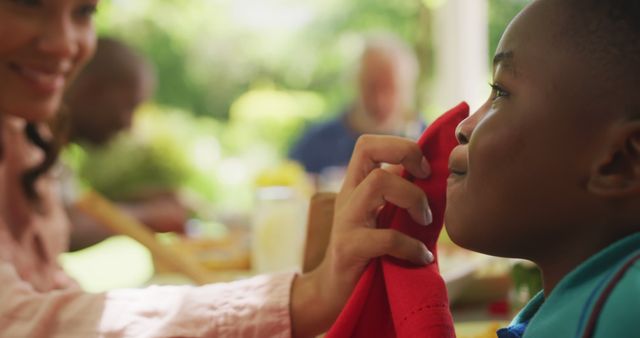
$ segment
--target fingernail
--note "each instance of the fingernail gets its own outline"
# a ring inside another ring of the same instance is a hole
[[[433,262],[434,261],[434,257],[433,255],[425,246],[424,250],[423,259],[424,264],[429,264]]]
[[[433,217],[432,212],[429,207],[428,205],[423,215],[423,225],[427,226],[431,224],[433,221]]]
[[[431,174],[431,169],[429,164],[425,157],[422,157],[421,164],[422,169],[425,175],[424,177],[426,178],[427,177]]]

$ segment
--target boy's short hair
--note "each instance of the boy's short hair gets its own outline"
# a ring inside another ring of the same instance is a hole
[[[636,0],[559,0],[565,4],[568,19],[563,33],[572,45],[580,53],[588,56],[592,64],[595,77],[593,81],[601,82],[612,90],[625,90],[630,93],[640,87],[640,1]],[[640,95],[635,94],[626,96],[634,99],[628,104],[633,104],[633,111],[634,117],[640,118]]]

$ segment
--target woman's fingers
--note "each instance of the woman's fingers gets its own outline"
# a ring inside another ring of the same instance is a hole
[[[399,176],[402,174],[403,170],[403,169],[402,165],[394,164],[388,164],[389,163],[381,165],[381,168],[391,173]]]
[[[312,284],[319,285],[317,294],[322,294],[330,314],[326,317],[334,320],[352,292],[368,261],[372,258],[387,255],[419,265],[425,265],[433,262],[434,257],[422,242],[398,231],[391,229],[376,229],[376,221],[379,210],[387,201],[406,210],[417,223],[427,224],[431,222],[431,215],[425,193],[412,183],[396,174],[379,168],[384,163],[400,165],[415,177],[426,178],[430,173],[430,169],[417,144],[409,140],[390,136],[361,136],[358,141],[351,159],[341,191],[336,198],[331,237],[325,258],[318,268],[309,274],[316,281]],[[301,288],[294,285],[294,291]]]
[[[350,194],[374,169],[379,168],[381,163],[400,164],[416,177],[425,178],[430,174],[430,168],[419,147],[416,143],[410,140],[398,137],[377,135],[362,135],[357,142],[345,178],[341,193]]]
[[[410,182],[398,176],[381,169],[374,169],[355,189],[348,200],[349,207],[341,211],[340,217],[344,225],[357,227],[364,223],[371,227],[375,227],[375,221],[380,207],[389,202],[399,207],[407,210],[413,220],[420,224],[427,225],[432,222],[432,216],[425,193],[419,188]]]
[[[425,265],[433,262],[433,255],[422,242],[402,233],[392,229],[358,229],[358,234],[353,237],[360,238],[351,244],[351,248],[354,256],[359,257],[366,261],[372,258],[387,255],[419,265]]]

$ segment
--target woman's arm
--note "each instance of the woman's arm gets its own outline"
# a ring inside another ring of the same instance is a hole
[[[11,264],[0,261],[0,337],[58,338],[83,338],[102,337],[125,338],[155,337],[290,337],[289,293],[293,274],[283,274],[257,277],[232,283],[213,284],[200,287],[182,286],[169,286],[116,290],[101,294],[87,294],[78,289],[71,289],[38,293],[27,283],[21,280]]]
[[[392,230],[375,229],[376,212],[387,201],[407,209],[415,220],[424,224],[429,223],[429,212],[426,198],[421,190],[398,176],[379,169],[380,162],[400,164],[415,176],[422,177],[428,175],[428,168],[416,143],[399,138],[378,136],[362,138],[357,145],[342,189],[337,197],[333,229],[326,257],[315,270],[294,279],[293,274],[266,276],[225,284],[216,284],[199,287],[181,286],[112,291],[102,294],[88,294],[75,289],[39,293],[20,278],[10,263],[0,262],[0,332],[2,336],[29,337],[182,337],[196,336],[219,337],[291,337],[307,337],[326,331],[336,318],[346,302],[369,259],[386,254],[420,264],[427,264],[432,257],[422,243]]]

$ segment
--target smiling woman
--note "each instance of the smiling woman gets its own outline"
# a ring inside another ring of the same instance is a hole
[[[0,0],[0,42],[0,61],[1,65],[0,70],[0,109],[2,113],[17,116],[29,122],[25,129],[28,140],[45,152],[45,157],[41,163],[31,168],[26,169],[21,179],[27,197],[31,200],[38,200],[35,181],[55,163],[59,147],[53,142],[46,141],[32,122],[37,121],[47,121],[60,107],[64,90],[77,72],[93,53],[95,46],[95,35],[92,22],[92,17],[96,10],[97,0],[84,0],[63,2],[34,0]]]
[[[40,120],[51,116],[60,106],[64,89],[83,64],[88,61],[94,51],[95,35],[91,18],[96,9],[98,0],[59,1],[34,0],[5,0],[0,2],[0,42],[0,63],[0,75],[2,79],[0,91],[0,108],[5,113],[10,113],[24,118],[29,121]]]

